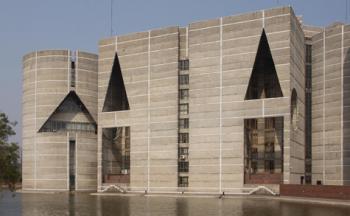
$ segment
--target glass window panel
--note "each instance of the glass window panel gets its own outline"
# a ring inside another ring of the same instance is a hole
[[[189,128],[189,120],[187,119],[179,119],[179,127],[180,129],[184,129]]]
[[[284,122],[283,117],[273,117],[271,118],[245,119],[244,124],[244,139],[245,149],[244,154],[245,160],[245,183],[258,184],[278,184],[282,181],[283,171],[283,124]]]
[[[189,75],[180,75],[179,77],[179,81],[180,85],[188,85],[189,83]]]
[[[187,89],[181,89],[180,92],[180,98],[181,100],[185,100],[188,99],[189,95],[189,90]]]
[[[189,112],[189,105],[187,104],[180,104],[179,107],[179,113],[182,114],[187,115]]]

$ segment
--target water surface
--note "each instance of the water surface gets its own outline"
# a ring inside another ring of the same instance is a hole
[[[63,215],[76,216],[94,215],[101,216],[107,216],[111,215],[120,216],[142,216],[146,215],[159,216],[202,216],[206,215],[213,216],[350,216],[350,207],[340,206],[296,203],[278,200],[270,200],[263,198],[228,198],[220,199],[212,197],[205,197],[201,198],[197,197],[171,197],[149,196],[93,196],[88,193],[79,193],[73,194],[65,193],[43,194],[16,193],[14,197],[7,191],[2,191],[0,201],[0,216],[22,215],[27,216],[59,216]]]

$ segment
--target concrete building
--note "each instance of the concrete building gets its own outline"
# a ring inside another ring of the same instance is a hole
[[[97,165],[96,152],[97,137],[96,133],[97,111],[97,55],[79,51],[59,50],[49,50],[30,53],[24,56],[23,61],[23,148],[23,164],[22,168],[23,188],[27,190],[67,190],[71,189],[82,190],[95,190],[97,185],[96,176]]]
[[[258,185],[266,185],[272,188],[279,184],[318,183],[336,185],[346,185],[350,183],[349,145],[346,138],[347,118],[346,82],[348,25],[338,24],[323,29],[304,25],[289,6],[192,23],[185,27],[169,27],[103,39],[99,43],[99,56],[78,51],[72,61],[72,51],[47,51],[31,53],[24,57],[23,127],[24,189],[96,190],[104,191],[112,187],[126,191],[232,193],[243,192]],[[73,114],[66,109],[67,104],[80,104]],[[65,122],[57,127],[56,122]],[[49,65],[40,66],[41,61]]]

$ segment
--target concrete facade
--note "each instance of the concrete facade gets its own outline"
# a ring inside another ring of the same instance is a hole
[[[284,117],[284,164],[283,183],[299,183],[300,177],[304,175],[304,62],[304,34],[298,21],[291,8],[287,7],[193,23],[185,28],[172,27],[110,38],[100,41],[99,62],[99,134],[101,134],[101,128],[123,126],[131,126],[131,161],[129,190],[166,191],[175,191],[179,190],[217,192],[237,192],[237,188],[244,188],[244,135],[243,120],[249,118]],[[263,29],[266,33],[284,97],[245,101],[244,99],[253,67],[259,42]],[[111,113],[101,112],[115,53],[117,51],[130,105],[130,110]],[[177,188],[177,136],[178,132],[189,132],[189,154],[188,188]],[[178,114],[178,90],[181,86],[178,82],[178,74],[189,74],[189,115],[189,129],[177,129]],[[297,90],[299,109],[298,114],[297,129],[290,131],[290,96],[293,89]],[[190,65],[189,70],[179,71],[178,60],[189,59]],[[101,153],[101,140],[99,135],[99,150]],[[97,189],[101,190],[105,187],[101,183]]]
[[[350,71],[348,61],[349,63],[350,30],[349,26],[339,23],[323,28],[323,31],[317,34],[312,37],[312,81],[312,119],[313,125],[312,130],[313,138],[312,136],[313,179],[314,183],[320,180],[323,184],[336,185],[350,185],[350,167],[349,152],[350,146],[348,140],[349,116],[348,112],[349,108],[348,95],[349,89],[348,78]]]
[[[96,133],[59,131],[51,132],[40,132],[40,130],[48,119],[59,121],[82,122],[88,121],[85,115],[81,113],[76,113],[72,116],[65,113],[58,113],[54,115],[56,109],[70,91],[75,91],[89,110],[93,118],[97,119],[97,77],[97,57],[96,55],[78,51],[74,52],[67,50],[49,50],[30,53],[24,56],[23,61],[23,163],[23,189],[28,190],[69,190],[69,140],[74,139],[76,142],[76,179],[75,190],[94,190],[96,187],[96,169],[97,137]],[[72,54],[75,55],[75,87],[71,87],[71,70]]]
[[[246,142],[245,121],[251,119],[279,119],[278,124],[282,131],[279,142],[282,154],[280,159],[282,163],[277,180],[282,184],[298,184],[309,177],[315,185],[319,179],[324,184],[346,185],[350,183],[349,166],[350,148],[347,144],[347,82],[348,26],[338,24],[324,29],[303,25],[291,7],[282,7],[192,23],[185,27],[169,27],[107,38],[99,41],[99,56],[78,51],[75,55],[75,86],[71,87],[72,65],[71,52],[63,50],[34,52],[24,56],[23,125],[23,188],[33,190],[69,190],[69,144],[73,139],[76,144],[76,161],[75,190],[92,190],[103,191],[112,186],[125,191],[172,192],[239,193],[256,186],[246,180]],[[247,99],[247,93],[259,56],[258,50],[263,42],[268,47],[273,67],[269,69],[275,71],[281,95]],[[81,112],[68,121],[97,125],[97,134],[84,132],[39,132],[40,128],[47,123],[47,119],[56,119],[67,122],[65,113],[58,115],[55,110],[73,90],[90,115]],[[111,167],[111,177],[115,182],[106,181],[104,152],[107,144],[109,164],[119,163],[118,159],[113,159],[113,146],[119,137],[113,130],[120,132],[119,128],[128,128],[129,148],[123,140],[123,149],[130,148],[130,157],[123,156],[130,166],[124,169]],[[120,80],[117,90],[123,92],[116,99],[110,98],[110,87],[116,76]],[[123,104],[119,109],[105,111],[105,100],[119,100],[108,105]],[[267,177],[274,172],[276,164],[270,165],[264,161]],[[115,136],[107,142],[105,134]]]

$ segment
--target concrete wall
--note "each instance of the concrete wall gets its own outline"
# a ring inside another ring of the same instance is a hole
[[[97,98],[98,92],[97,82],[98,76],[97,72],[98,66],[98,60],[96,55],[89,53],[80,51],[76,51],[76,85],[75,90],[82,101],[87,108],[90,112],[95,121],[97,121]]]
[[[190,188],[194,190],[219,191],[233,191],[238,187],[243,187],[244,171],[244,136],[243,119],[248,118],[255,118],[277,116],[284,116],[284,183],[294,183],[304,171],[303,158],[303,138],[304,134],[303,117],[303,108],[299,110],[300,118],[298,130],[294,135],[290,145],[290,94],[293,86],[297,88],[300,106],[303,107],[304,63],[303,33],[290,7],[262,11],[190,24],[189,29],[190,87],[190,173],[189,182]],[[259,42],[263,29],[265,29],[283,94],[283,98],[273,98],[245,101],[244,98],[253,66]],[[291,153],[290,148],[295,148]]]
[[[343,69],[343,97],[342,95],[343,103],[343,118],[342,116],[343,124],[342,122],[343,131],[342,148],[343,152],[342,157],[343,162],[342,166],[343,180],[343,185],[350,185],[350,123],[350,66],[350,26],[345,24],[343,31],[342,41],[343,45],[343,58],[342,56],[343,62],[342,61]]]
[[[110,38],[100,41],[99,51],[100,55],[99,64],[99,100],[99,139],[98,143],[99,149],[99,169],[98,173],[99,185],[98,190],[102,189],[101,174],[101,151],[102,141],[101,136],[102,128],[122,126],[130,126],[131,151],[130,190],[174,190],[177,186],[177,125],[178,57],[179,43],[177,26],[155,30]],[[113,63],[115,52],[118,54],[122,73],[129,103],[130,110],[115,112],[102,112],[102,107],[104,102]]]
[[[304,36],[299,22],[290,7],[287,7],[193,23],[186,28],[173,27],[100,40],[99,79],[99,183],[101,179],[101,129],[108,127],[131,126],[131,177],[130,190],[158,190],[165,189],[175,190],[177,186],[177,134],[178,60],[190,58],[190,65],[189,134],[189,191],[235,191],[235,188],[244,186],[244,133],[243,122],[245,118],[254,118],[278,116],[284,116],[284,183],[298,183],[304,172],[304,60]],[[244,99],[263,28],[266,32],[284,97],[245,101]],[[115,112],[102,112],[102,107],[104,102],[114,58],[117,51],[131,110]],[[290,132],[290,94],[294,87],[298,93],[298,128]],[[103,189],[101,182],[99,188]]]
[[[77,190],[104,188],[101,177],[102,143],[102,128],[130,126],[131,147],[130,190],[139,191],[177,191],[178,167],[178,74],[189,74],[189,129],[184,131],[189,133],[189,191],[224,192],[237,192],[236,188],[244,188],[244,118],[284,117],[284,164],[283,183],[296,185],[304,174],[305,161],[305,43],[312,44],[312,163],[313,181],[322,180],[323,184],[350,184],[350,149],[348,133],[350,129],[348,110],[349,79],[350,27],[337,24],[327,27],[324,32],[315,27],[302,26],[291,7],[283,7],[192,23],[183,28],[170,27],[108,38],[100,41],[98,65],[96,55],[79,51],[75,53],[76,63],[76,87],[70,87],[70,60],[72,52],[65,50],[54,50],[33,52],[23,57],[23,189],[39,189],[68,190],[68,139],[74,137],[77,143]],[[71,89],[76,92],[98,124],[98,135],[74,133],[36,133]],[[265,30],[282,91],[284,97],[250,100],[244,100],[263,28]],[[114,59],[117,52],[131,110],[113,112],[102,112]],[[291,93],[294,88],[297,93],[297,119],[295,127],[291,125]],[[189,59],[190,71],[178,71],[178,60]]]
[[[313,131],[313,153],[313,182],[320,180],[323,184],[332,185],[338,185],[349,184],[349,157],[348,132],[348,103],[347,95],[348,93],[348,68],[347,63],[349,58],[348,54],[349,50],[349,27],[341,24],[335,24],[325,28],[324,31],[312,37],[313,55],[312,59],[313,75],[312,103]]]
[[[53,133],[49,132],[41,133],[38,132],[45,122],[55,110],[65,97],[71,89],[69,81],[70,61],[71,52],[68,50],[49,50],[30,53],[24,56],[23,61],[23,165],[23,190],[68,190],[68,144],[70,135],[66,132],[59,132]],[[94,161],[96,162],[96,135],[84,135],[84,137],[89,137],[93,140],[92,144],[95,148],[90,151],[90,155],[86,154],[85,145],[91,145],[91,140],[87,141],[81,138],[81,143],[77,142],[77,150],[79,165],[77,165],[79,173],[90,172],[89,177],[83,176],[77,176],[77,189],[88,189],[93,190],[96,186],[96,178]],[[97,56],[91,54],[92,61],[97,62]],[[96,80],[92,80],[92,85],[97,85]],[[96,74],[96,67],[90,71]],[[79,157],[83,152],[85,160]],[[90,107],[97,103],[91,101]],[[96,115],[93,109],[89,112]],[[81,73],[81,81],[85,76]],[[81,144],[85,146],[80,148]],[[80,81],[78,77],[76,81]]]
[[[305,36],[299,21],[295,16],[293,11],[291,9],[291,19],[290,23],[291,27],[290,46],[290,93],[295,88],[297,95],[297,101],[296,126],[289,126],[285,125],[285,133],[289,127],[290,135],[290,144],[289,148],[285,148],[285,159],[287,159],[289,154],[290,159],[289,164],[285,163],[284,170],[287,174],[289,169],[290,174],[288,183],[295,184],[299,184],[301,177],[304,177],[305,173]],[[289,137],[285,136],[285,141]]]

